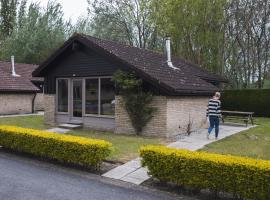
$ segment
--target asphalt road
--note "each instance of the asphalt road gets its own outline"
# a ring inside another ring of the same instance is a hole
[[[175,196],[170,195],[170,194],[150,189],[140,186],[138,186],[108,179],[86,172],[68,168],[44,162],[7,153],[0,151],[0,200],[164,200],[181,199],[190,200],[190,198]]]

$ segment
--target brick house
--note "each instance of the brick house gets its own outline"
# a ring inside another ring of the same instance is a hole
[[[19,114],[33,113],[38,110],[43,110],[43,95],[42,91],[43,85],[43,78],[32,77],[32,73],[37,67],[37,65],[26,64],[18,63],[14,63],[14,57],[12,57],[12,62],[4,62],[0,61],[0,115]]]
[[[69,39],[41,65],[32,74],[38,77],[44,77],[45,107],[45,123],[49,124],[70,123],[81,123],[86,128],[101,130],[108,130],[117,133],[133,134],[134,130],[131,124],[126,111],[120,101],[121,97],[115,94],[114,85],[111,80],[113,73],[119,69],[135,73],[139,77],[143,80],[143,86],[154,94],[154,99],[152,105],[158,109],[154,116],[144,129],[142,134],[148,136],[157,136],[170,137],[179,133],[179,126],[184,127],[192,120],[192,129],[200,128],[205,123],[205,116],[206,106],[209,96],[219,89],[220,84],[227,81],[223,78],[206,71],[197,66],[179,58],[170,59],[170,44],[168,39],[166,43],[167,51],[167,56],[159,53],[104,40],[81,34],[76,34]]]

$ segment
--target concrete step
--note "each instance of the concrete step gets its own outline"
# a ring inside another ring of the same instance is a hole
[[[82,124],[68,123],[64,123],[66,124],[59,124],[58,127],[68,129],[75,129],[83,127],[82,126]]]

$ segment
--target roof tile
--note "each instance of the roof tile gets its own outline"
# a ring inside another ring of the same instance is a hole
[[[11,63],[9,62],[4,62],[0,61],[0,91],[11,92],[35,92],[40,90],[31,82],[34,81],[43,81],[43,78],[32,77],[32,73],[37,67],[37,65],[27,64],[15,63],[16,74],[20,75],[19,77],[15,77],[11,75]]]

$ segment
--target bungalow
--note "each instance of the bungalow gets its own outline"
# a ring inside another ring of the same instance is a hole
[[[43,87],[43,78],[32,77],[32,73],[37,67],[37,65],[26,64],[18,63],[14,63],[14,57],[12,56],[11,62],[6,62],[0,61],[0,115],[21,114],[32,113],[35,111],[43,109],[43,95],[42,91]]]
[[[158,108],[153,117],[143,130],[142,134],[148,136],[157,136],[170,137],[179,133],[181,128],[185,128],[188,124],[192,124],[192,130],[204,126],[206,107],[209,96],[219,89],[220,85],[227,80],[219,76],[208,72],[198,66],[178,58],[171,59],[170,52],[170,40],[166,41],[167,56],[159,53],[89,36],[81,34],[76,34],[69,39],[41,65],[33,72],[33,76],[40,77],[44,77],[45,109],[45,123],[49,124],[70,123],[79,123],[87,128],[99,130],[109,130],[117,133],[134,134],[134,130],[124,107],[120,101],[121,97],[115,93],[114,84],[111,80],[112,75],[119,69],[134,73],[143,80],[143,87],[151,91],[154,95],[152,106]]]

